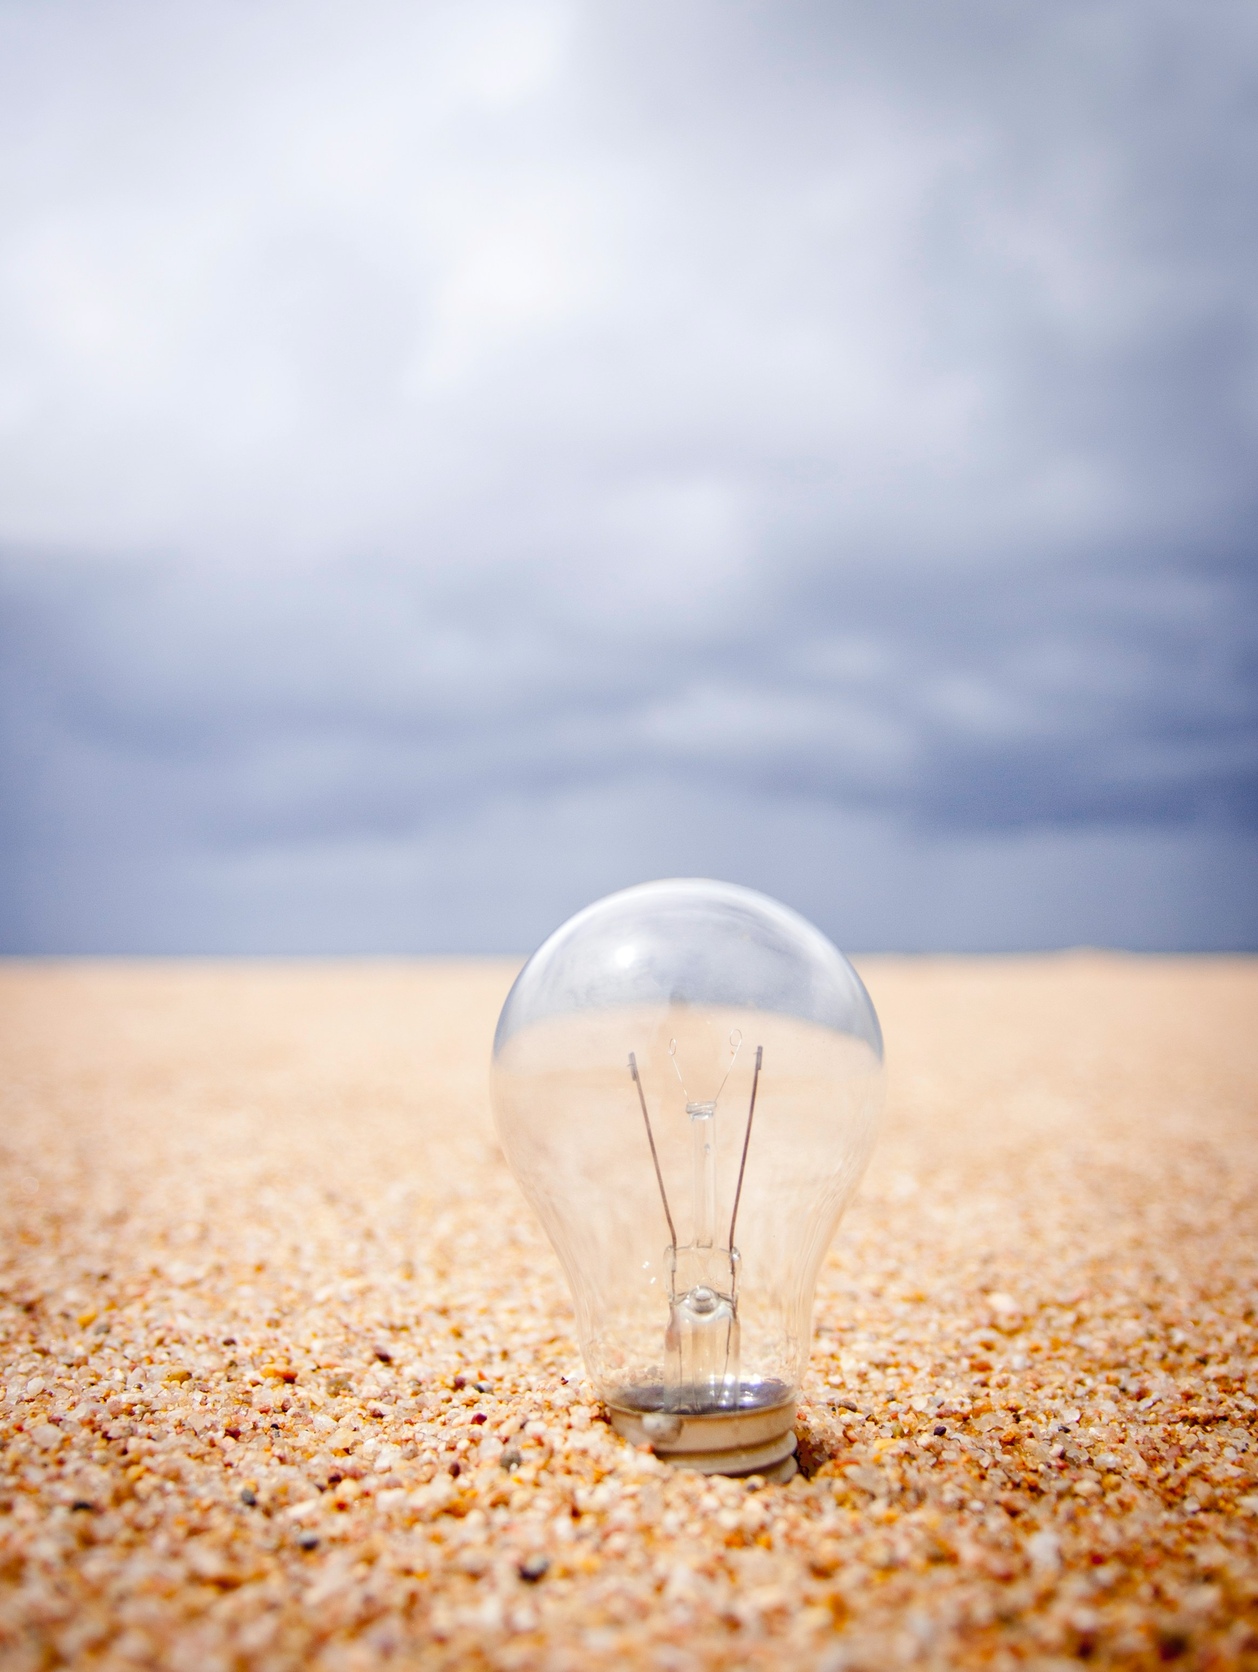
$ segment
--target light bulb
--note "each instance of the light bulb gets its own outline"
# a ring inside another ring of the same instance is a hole
[[[493,1080],[496,1125],[508,1162],[554,1245],[570,1285],[586,1367],[619,1432],[671,1461],[711,1472],[788,1477],[794,1470],[794,1407],[810,1348],[812,1302],[819,1267],[866,1162],[882,1097],[882,1040],[872,1003],[853,967],[820,932],[791,910],[751,890],[711,881],[673,880],[629,888],[589,906],[558,929],[524,966],[503,1007],[494,1041]]]

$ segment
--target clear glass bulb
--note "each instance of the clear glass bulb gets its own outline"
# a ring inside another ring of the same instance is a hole
[[[556,1248],[573,1294],[579,1338],[588,1369],[620,1432],[665,1456],[712,1472],[784,1474],[793,1469],[791,1419],[810,1346],[812,1301],[818,1269],[866,1162],[882,1100],[882,1039],[872,1002],[852,966],[820,932],[791,910],[751,890],[705,880],[673,880],[634,887],[601,900],[570,919],[529,959],[506,1000],[495,1036],[493,1085],[497,1129],[508,1161]]]

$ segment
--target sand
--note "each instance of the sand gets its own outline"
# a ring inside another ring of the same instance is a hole
[[[786,1486],[712,1479],[673,1470],[612,1434],[578,1360],[559,1270],[495,1149],[486,1096],[488,1040],[512,971],[508,964],[9,964],[0,968],[0,1195],[0,1662],[4,1667],[305,1668],[812,1668],[846,1672],[902,1666],[1258,1668],[1258,1413],[1253,1352],[1258,1219],[1258,962],[1075,955],[1017,961],[863,960],[888,1039],[889,1105],[875,1160],[821,1276],[811,1371],[798,1414],[803,1473]]]

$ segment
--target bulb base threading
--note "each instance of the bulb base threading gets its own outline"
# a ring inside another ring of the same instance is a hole
[[[753,1410],[696,1414],[637,1409],[610,1403],[608,1409],[613,1429],[634,1445],[649,1445],[660,1461],[705,1473],[738,1476],[761,1475],[774,1480],[788,1480],[795,1472],[795,1401]]]

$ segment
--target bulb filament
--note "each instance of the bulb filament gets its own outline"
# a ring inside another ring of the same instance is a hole
[[[634,1053],[629,1054],[630,1073],[637,1090],[665,1216],[668,1226],[671,1246],[676,1247],[676,1232],[669,1206],[656,1146]]]
[[[709,1102],[686,1101],[686,1111],[691,1123],[693,1239],[689,1245],[679,1245],[635,1053],[629,1055],[629,1070],[637,1093],[669,1233],[670,1313],[665,1343],[671,1368],[670,1408],[700,1411],[736,1407],[739,1401],[739,1323],[737,1309],[737,1277],[739,1256],[733,1239],[743,1187],[763,1056],[762,1047],[757,1047],[750,1098],[726,1247],[716,1247],[716,1107],[743,1038],[737,1028],[730,1034],[731,1059],[715,1098]],[[685,1094],[685,1086],[676,1057],[676,1040],[671,1040],[668,1052]]]

